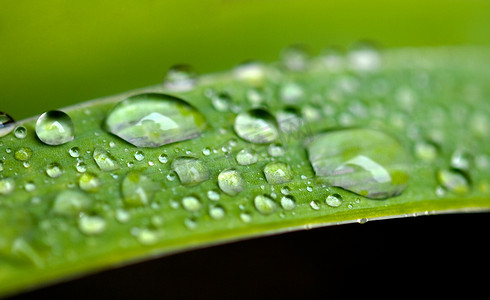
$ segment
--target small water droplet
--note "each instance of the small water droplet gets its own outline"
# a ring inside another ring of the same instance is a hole
[[[281,205],[284,210],[290,211],[294,209],[296,205],[296,203],[293,197],[289,196],[283,196],[281,199]]]
[[[207,196],[209,200],[214,201],[219,201],[220,199],[220,193],[219,195],[218,191],[214,190],[210,190],[208,191],[207,192]]]
[[[127,211],[123,209],[117,209],[116,212],[115,217],[118,222],[122,223],[126,223],[130,221],[131,217],[130,213]]]
[[[171,67],[168,71],[164,80],[164,87],[174,92],[179,91],[188,91],[192,89],[196,86],[197,82],[197,74],[190,65],[181,64],[179,65],[175,65]]]
[[[315,200],[314,200],[310,202],[310,207],[315,210],[319,210],[321,207],[321,203],[319,201]]]
[[[254,61],[249,61],[241,64],[234,68],[234,76],[238,79],[249,83],[253,85],[260,84],[264,79],[266,75],[266,68],[262,63]]]
[[[234,129],[238,136],[249,142],[260,144],[268,143],[272,142],[278,138],[279,134],[277,126],[277,122],[274,117],[267,111],[263,109],[253,109],[248,111],[240,113],[235,119],[234,124]]]
[[[156,231],[147,228],[139,229],[134,228],[130,231],[139,243],[146,246],[155,244],[158,240],[158,235]]]
[[[121,183],[121,191],[125,204],[132,207],[143,206],[148,205],[150,202],[153,194],[157,187],[156,183],[147,177],[137,172],[131,171],[125,177]]]
[[[273,213],[277,210],[277,205],[275,201],[273,199],[266,195],[259,195],[254,198],[254,205],[258,212],[265,215],[269,215]]]
[[[31,149],[27,147],[22,147],[14,153],[14,158],[20,161],[28,161],[31,157],[33,153],[32,149]]]
[[[79,225],[79,229],[83,234],[90,235],[97,235],[102,233],[106,228],[106,220],[103,218],[99,216],[94,216],[84,215],[80,218],[79,222],[78,227]]]
[[[113,134],[138,147],[148,147],[152,148],[180,141],[191,139],[199,136],[206,127],[206,121],[203,115],[195,108],[184,100],[169,95],[153,93],[147,93],[129,97],[117,104],[111,111],[107,117],[105,123],[106,129]]]
[[[79,187],[83,190],[87,192],[96,192],[99,190],[101,183],[99,178],[95,174],[87,172],[82,174],[79,179]]]
[[[172,170],[176,172],[182,184],[187,185],[194,185],[207,180],[211,177],[207,168],[199,159],[191,157],[178,157],[173,161],[171,166]]]
[[[289,82],[281,86],[280,91],[279,90],[281,100],[285,103],[290,104],[295,104],[302,100],[304,97],[304,91],[302,87],[298,84],[293,82]]]
[[[375,199],[383,199],[398,195],[405,189],[408,183],[411,158],[406,151],[396,140],[380,131],[360,128],[353,128],[322,133],[315,136],[307,146],[309,159],[316,174],[330,186],[338,186],[360,195]]]
[[[138,161],[142,161],[144,158],[144,153],[141,151],[136,151],[134,155],[135,159]]]
[[[289,70],[296,71],[300,71],[305,70],[308,64],[309,56],[307,49],[304,45],[293,45],[283,49],[280,54],[281,61],[285,67]]]
[[[288,186],[284,186],[282,187],[281,188],[281,193],[284,195],[290,195],[290,188]]]
[[[424,161],[432,161],[437,158],[438,154],[438,149],[437,145],[431,142],[422,141],[415,143],[415,156],[420,159]]]
[[[166,164],[168,161],[168,156],[166,154],[163,154],[159,155],[158,159],[162,164]]]
[[[98,166],[102,171],[113,171],[118,169],[119,165],[116,159],[108,152],[101,148],[96,148],[93,153],[93,158]]]
[[[470,180],[468,176],[463,171],[455,169],[442,169],[437,172],[436,176],[439,183],[442,187],[448,191],[458,194],[467,194],[470,190]]]
[[[7,195],[13,192],[15,188],[15,181],[11,178],[1,178],[0,181],[0,195]]]
[[[4,169],[4,165],[3,161],[0,160],[0,171],[1,173]]]
[[[14,128],[15,122],[13,118],[7,114],[3,112],[0,111],[0,137],[2,137],[6,135],[11,132]]]
[[[208,156],[211,154],[211,149],[208,147],[204,147],[202,151],[203,155]]]
[[[182,205],[184,209],[190,212],[196,212],[200,210],[202,206],[202,205],[198,198],[197,198],[193,196],[187,196],[182,199]]]
[[[82,173],[86,172],[87,168],[87,165],[82,161],[78,162],[77,161],[76,167],[75,165],[77,171],[80,173]]]
[[[59,163],[53,162],[54,163],[50,163],[46,168],[46,173],[49,177],[54,178],[56,178],[62,175],[63,173],[63,169]]]
[[[327,197],[325,202],[326,202],[327,205],[333,207],[338,207],[342,204],[343,200],[342,196],[339,194],[332,194]]]
[[[468,171],[470,169],[473,159],[472,155],[469,152],[461,150],[456,150],[451,157],[451,162],[450,164],[452,168]]]
[[[236,161],[237,159],[238,164],[243,165],[250,165],[256,163],[258,160],[258,156],[255,151],[255,150],[247,148],[245,148],[238,152],[236,156]]]
[[[244,212],[240,214],[240,218],[242,221],[242,222],[246,223],[250,223],[252,219],[251,215],[248,213]]]
[[[379,69],[381,64],[381,57],[379,52],[374,46],[369,43],[363,42],[365,43],[359,43],[350,50],[348,54],[348,60],[350,65],[354,70],[361,71],[374,71]]]
[[[31,192],[35,190],[36,188],[36,186],[33,181],[29,181],[24,184],[24,188],[27,192]]]
[[[232,105],[232,99],[228,92],[221,92],[219,93],[213,94],[211,97],[212,104],[215,109],[220,112],[224,112],[229,111]]]
[[[210,217],[216,220],[223,219],[225,216],[225,212],[224,208],[218,205],[214,206],[211,206],[209,210],[209,213]]]
[[[285,151],[281,144],[270,144],[268,148],[268,154],[274,157],[279,157],[284,155],[285,153]]]
[[[241,192],[244,187],[244,181],[242,177],[238,171],[231,169],[220,172],[218,176],[218,184],[221,190],[225,193],[229,195],[234,196]]]
[[[65,113],[61,111],[49,111],[42,114],[37,120],[35,129],[37,137],[46,144],[51,145],[60,145],[68,142],[74,140],[74,134],[75,130],[74,125],[71,118]]]
[[[73,147],[69,149],[69,155],[74,158],[78,158],[80,155],[80,151],[79,147]]]
[[[280,130],[286,133],[290,133],[298,131],[302,126],[303,121],[299,113],[296,109],[292,108],[287,108],[283,110],[282,110],[277,113],[277,118],[279,125]]]
[[[24,139],[27,135],[27,130],[24,126],[20,125],[14,129],[14,134],[16,138],[20,139]]]
[[[268,183],[271,184],[277,184],[286,183],[291,181],[293,177],[293,173],[289,166],[286,164],[282,162],[272,162],[267,164],[264,168],[264,174]]]
[[[57,214],[67,216],[77,216],[89,208],[91,204],[91,199],[84,194],[74,190],[64,190],[57,195],[55,199],[53,204],[52,211]]]

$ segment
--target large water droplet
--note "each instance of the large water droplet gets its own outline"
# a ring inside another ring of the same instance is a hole
[[[258,211],[262,214],[267,215],[269,215],[273,213],[277,210],[277,205],[275,201],[271,198],[269,196],[263,195],[259,195],[254,198],[254,205],[257,210]]]
[[[22,147],[14,153],[14,158],[20,161],[28,161],[31,157],[33,153],[32,149],[31,149],[27,147]]]
[[[96,163],[102,171],[113,171],[119,168],[119,165],[116,159],[109,153],[103,149],[101,148],[96,148],[93,153],[93,157]]]
[[[458,194],[467,194],[470,190],[470,180],[468,176],[463,172],[459,170],[455,169],[442,169],[438,171],[436,176],[439,183],[442,187],[451,192]]]
[[[4,178],[0,179],[0,195],[7,195],[13,192],[15,188],[15,181],[11,178]]]
[[[91,201],[87,196],[79,192],[72,190],[66,190],[59,193],[56,197],[52,208],[53,212],[60,215],[69,216],[76,216],[90,207]]]
[[[243,149],[237,153],[236,158],[238,164],[243,165],[250,165],[256,163],[258,160],[258,156],[255,151],[256,150],[245,148],[247,149]]]
[[[74,135],[75,129],[72,121],[70,117],[65,113],[61,111],[48,111],[41,115],[37,120],[35,129],[37,136],[40,140],[46,144],[51,145],[58,145],[66,143],[74,139]]]
[[[204,181],[208,180],[210,176],[209,171],[207,168],[199,159],[191,157],[177,157],[172,163],[171,167],[177,174],[182,184],[187,185],[194,185]]]
[[[164,87],[172,91],[187,91],[192,89],[196,86],[197,82],[197,75],[191,66],[183,64],[179,64],[181,65],[176,65],[171,67],[168,71],[164,80]]]
[[[106,220],[103,218],[99,216],[94,216],[84,215],[80,218],[79,223],[79,229],[83,234],[90,235],[95,235],[100,234],[105,230],[106,226]]]
[[[234,125],[235,132],[242,138],[247,141],[260,144],[272,142],[278,138],[279,135],[276,118],[267,111],[263,109],[253,109],[246,112],[242,112],[235,118]]]
[[[232,169],[226,170],[221,172],[218,176],[218,184],[221,190],[225,193],[229,195],[234,196],[241,192],[244,187],[244,181],[242,177],[238,171]]]
[[[294,209],[296,205],[296,203],[293,197],[289,196],[283,196],[281,199],[281,205],[283,209],[289,211]]]
[[[361,71],[373,71],[379,69],[381,62],[381,57],[378,50],[373,45],[369,43],[363,42],[356,45],[349,51],[348,56],[348,60],[350,65],[354,70]]]
[[[326,202],[327,205],[333,207],[337,207],[341,205],[343,201],[343,199],[341,195],[337,194],[332,194],[327,197],[325,202]]]
[[[294,71],[300,71],[306,69],[308,63],[309,55],[307,50],[304,45],[293,45],[283,49],[280,54],[281,61],[287,69]]]
[[[14,119],[7,114],[3,112],[0,111],[0,137],[2,137],[6,135],[11,132],[14,128],[15,121],[14,120]]]
[[[291,181],[293,177],[293,173],[289,166],[286,164],[282,162],[271,162],[264,167],[264,174],[268,183],[271,184],[277,184],[286,183]]]
[[[358,194],[375,199],[383,199],[400,194],[407,186],[409,177],[410,157],[405,149],[392,137],[382,132],[370,129],[355,128],[328,132],[317,134],[307,146],[309,159],[317,176],[323,177],[327,184],[340,187]]]
[[[156,187],[156,185],[152,180],[141,174],[136,172],[129,172],[125,177],[121,184],[121,191],[123,198],[124,202],[129,206],[134,207],[147,205],[150,203],[151,199]]]
[[[16,138],[20,139],[24,139],[27,135],[27,130],[24,126],[20,125],[14,129],[14,134]]]
[[[203,115],[195,108],[183,100],[169,95],[153,93],[148,93],[132,96],[122,101],[115,106],[109,114],[105,122],[106,129],[117,136],[134,145],[140,147],[157,147],[168,144],[197,137],[206,127],[206,121]]]

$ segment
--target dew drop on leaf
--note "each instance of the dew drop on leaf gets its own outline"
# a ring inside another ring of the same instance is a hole
[[[325,201],[328,206],[333,207],[338,207],[342,204],[343,200],[342,196],[339,194],[334,194],[327,196],[327,197]]]
[[[24,139],[27,135],[27,130],[24,126],[20,125],[14,129],[14,134],[16,138],[20,139]]]
[[[255,150],[247,148],[245,148],[238,152],[236,156],[236,161],[237,159],[238,164],[243,165],[250,165],[256,163],[258,160],[258,156],[255,151]]]
[[[58,163],[55,162],[51,163],[47,166],[45,171],[48,176],[52,178],[56,178],[62,175],[63,173],[63,169],[61,165]]]
[[[101,234],[106,228],[106,220],[103,218],[99,216],[95,216],[83,215],[79,220],[78,226],[80,230],[83,234],[90,235],[94,235]]]
[[[31,157],[33,153],[32,149],[31,149],[27,147],[22,147],[14,153],[14,157],[16,160],[23,161],[28,161]]]
[[[187,91],[191,90],[196,86],[197,82],[197,74],[191,66],[183,64],[175,65],[170,68],[167,73],[164,80],[164,87],[174,92],[179,91]]]
[[[121,191],[125,204],[131,207],[144,206],[149,204],[154,192],[157,188],[157,184],[147,177],[135,171],[130,171],[125,177],[121,183]]]
[[[296,203],[293,197],[289,196],[283,196],[281,199],[281,205],[284,210],[290,211],[294,209],[296,205]]]
[[[0,111],[0,137],[2,137],[6,135],[11,132],[14,128],[15,121],[14,120],[12,117],[5,113]]]
[[[93,153],[93,158],[98,166],[102,171],[113,171],[118,169],[119,168],[119,164],[115,158],[108,152],[105,150],[101,148],[96,148]]]
[[[258,144],[263,144],[272,142],[278,138],[279,134],[276,118],[267,111],[263,109],[257,108],[241,113],[235,118],[234,125],[234,129],[238,136],[247,141]]]
[[[147,147],[152,148],[180,141],[191,139],[199,136],[206,127],[206,121],[203,115],[194,107],[182,99],[169,95],[153,93],[147,93],[129,97],[117,104],[110,112],[105,121],[105,127],[109,132],[138,147]]]
[[[209,208],[209,214],[211,218],[217,220],[221,219],[225,217],[225,211],[223,207],[218,205],[214,205]]]
[[[15,188],[15,182],[12,178],[6,177],[8,178],[1,178],[0,181],[0,195],[7,195],[13,192]]]
[[[60,145],[68,142],[73,140],[75,131],[74,125],[72,119],[65,113],[61,111],[49,111],[44,113],[38,118],[35,129],[37,137],[44,143],[50,145]]]
[[[64,190],[57,195],[55,199],[53,204],[52,211],[57,214],[67,216],[76,216],[89,208],[91,203],[91,199],[83,193],[73,190]]]
[[[267,181],[270,184],[277,184],[286,183],[291,181],[293,177],[293,173],[290,167],[286,163],[280,162],[273,162],[269,163],[265,166],[263,171]]]
[[[195,212],[200,210],[202,206],[202,204],[198,198],[193,196],[187,196],[182,199],[182,207],[186,210],[190,212]]]
[[[83,190],[87,192],[91,192],[93,193],[98,191],[100,187],[101,183],[100,180],[97,175],[89,172],[82,174],[79,179],[79,187]]]
[[[203,162],[196,158],[183,156],[185,157],[179,157],[174,160],[171,165],[172,170],[176,172],[182,184],[187,185],[194,185],[204,181],[208,180],[210,176],[208,168],[204,164]]]
[[[452,192],[456,194],[465,194],[469,192],[471,187],[470,184],[470,180],[468,176],[463,171],[455,169],[441,169],[437,171],[436,177],[439,183],[442,187],[448,191]]]
[[[229,195],[234,196],[238,194],[243,190],[244,186],[244,181],[242,177],[238,171],[231,169],[220,172],[218,176],[218,185],[223,192]]]
[[[254,199],[254,205],[258,212],[259,212],[264,215],[269,215],[273,213],[277,210],[277,205],[275,201],[273,199],[266,195],[257,195]]]

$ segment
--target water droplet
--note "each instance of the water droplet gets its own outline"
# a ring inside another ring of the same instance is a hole
[[[218,205],[214,206],[211,206],[209,210],[209,213],[210,217],[216,220],[218,220],[224,218],[225,214],[225,212],[224,208]]]
[[[338,194],[331,194],[333,195],[329,195],[326,199],[326,204],[329,206],[334,207],[338,207],[342,204],[343,200],[342,196]]]
[[[87,168],[86,164],[84,162],[80,161],[81,162],[77,162],[76,166],[76,170],[80,173],[82,173],[86,172]]]
[[[221,190],[225,193],[229,195],[234,196],[241,192],[244,187],[244,181],[242,177],[238,171],[231,169],[220,172],[218,176],[218,184]]]
[[[144,159],[144,153],[142,151],[139,151],[135,152],[134,156],[137,161],[140,161]]]
[[[35,129],[37,137],[46,144],[51,145],[60,145],[68,142],[74,140],[74,134],[75,130],[74,125],[71,118],[65,113],[61,111],[49,111],[42,114],[37,120]]]
[[[303,121],[300,116],[296,109],[292,108],[287,108],[283,110],[282,110],[277,113],[277,117],[279,125],[280,130],[286,133],[290,133],[298,131],[301,128]]]
[[[0,160],[0,171],[1,173],[4,169],[4,165],[3,161]]]
[[[166,164],[168,161],[168,156],[166,154],[163,154],[159,155],[158,159],[162,164]]]
[[[436,176],[439,183],[443,188],[451,192],[458,194],[467,194],[470,190],[470,180],[468,176],[463,172],[459,170],[455,169],[442,169],[437,172]]]
[[[33,153],[32,149],[31,149],[27,147],[22,147],[14,153],[14,158],[20,161],[28,161],[31,157]]]
[[[281,205],[283,209],[289,211],[294,209],[296,205],[296,203],[293,197],[289,196],[283,196],[281,199]]]
[[[211,149],[207,147],[204,147],[202,151],[203,155],[208,156],[211,154]]]
[[[220,112],[224,112],[229,111],[232,105],[232,100],[230,95],[226,92],[219,92],[221,93],[213,94],[211,97],[212,104],[215,109]]]
[[[210,176],[209,172],[206,166],[199,160],[195,158],[191,157],[177,157],[172,163],[171,167],[177,174],[182,184],[187,185],[194,185],[204,181],[208,180]]]
[[[152,180],[145,176],[139,173],[131,171],[126,175],[124,179],[121,183],[121,191],[125,204],[132,207],[143,206],[148,205],[157,186]]]
[[[20,125],[14,129],[14,134],[16,138],[20,139],[24,139],[27,135],[27,130],[24,126]]]
[[[288,186],[284,186],[282,187],[281,188],[281,193],[284,195],[290,195],[290,188]]]
[[[126,223],[130,221],[131,217],[130,213],[127,211],[123,209],[117,209],[116,212],[115,217],[118,222],[122,223]]]
[[[0,195],[7,195],[13,192],[15,188],[15,181],[11,178],[1,178],[0,181]]]
[[[80,155],[80,151],[79,147],[73,147],[69,149],[69,155],[74,158],[78,158]]]
[[[255,150],[247,148],[245,148],[238,152],[237,156],[236,154],[236,159],[239,165],[250,165],[256,163],[258,160],[258,156],[255,151]]]
[[[299,84],[292,82],[283,85],[280,89],[280,97],[283,102],[289,104],[293,104],[297,103],[303,99],[304,97],[304,93],[303,89]]]
[[[158,235],[156,231],[146,228],[141,229],[137,228],[133,228],[131,231],[132,235],[134,235],[137,241],[143,245],[151,245],[155,244],[158,240]]]
[[[238,136],[245,140],[253,143],[262,144],[272,142],[278,138],[279,134],[275,118],[267,111],[263,109],[253,109],[246,112],[242,112],[235,118],[234,125],[234,129]]]
[[[293,173],[289,166],[286,164],[282,162],[272,162],[267,164],[264,168],[264,174],[268,183],[271,184],[277,184],[286,183],[291,181],[293,177]]]
[[[470,168],[473,160],[472,156],[468,151],[456,150],[451,157],[451,167],[462,170],[469,171]]]
[[[289,70],[296,71],[301,71],[307,68],[309,56],[307,49],[304,45],[293,45],[283,49],[280,54],[281,61],[285,67]]]
[[[250,61],[241,64],[237,66],[234,70],[234,76],[238,79],[249,83],[253,85],[260,84],[264,79],[266,75],[266,68],[262,63],[254,61]]]
[[[438,152],[438,147],[434,143],[422,141],[415,144],[415,153],[416,157],[422,160],[427,162],[432,161],[437,158]]]
[[[77,216],[89,208],[91,204],[91,199],[84,194],[74,190],[64,190],[57,195],[55,199],[53,204],[52,211],[57,214],[67,216]]]
[[[106,223],[105,219],[99,216],[94,216],[84,215],[80,218],[79,222],[78,227],[79,225],[79,229],[83,234],[90,235],[97,235],[102,233],[106,228]]]
[[[200,210],[202,206],[202,205],[198,198],[197,198],[193,196],[187,196],[182,199],[182,205],[184,209],[190,212],[195,212]]]
[[[319,201],[315,200],[314,200],[310,202],[310,207],[315,210],[319,210],[321,207],[321,203]]]
[[[250,223],[252,219],[251,215],[248,213],[244,212],[240,214],[240,218],[242,221],[242,222],[246,223]]]
[[[168,71],[165,78],[164,83],[164,87],[172,91],[187,91],[192,89],[196,86],[197,82],[197,75],[191,66],[183,64],[179,64],[181,65],[176,65],[171,67]]]
[[[273,199],[268,196],[264,195],[259,195],[254,198],[254,205],[257,210],[258,211],[262,214],[267,215],[269,215],[273,213],[277,210],[277,205]]]
[[[6,135],[11,132],[14,128],[15,121],[14,120],[14,119],[7,114],[3,112],[0,111],[0,137],[2,137]]]
[[[207,196],[209,200],[215,201],[219,201],[220,199],[220,195],[217,191],[213,190],[209,190],[207,193]]]
[[[285,151],[281,144],[271,144],[270,146],[269,144],[268,151],[269,155],[270,155],[274,157],[279,157],[284,155],[285,153]]]
[[[195,108],[183,100],[169,95],[152,93],[148,93],[132,96],[118,103],[112,110],[107,117],[105,124],[107,130],[115,135],[132,144],[139,147],[158,147],[163,145],[194,138],[200,135],[207,125],[204,116]]]
[[[99,190],[101,183],[100,184],[100,179],[95,174],[91,173],[85,173],[80,176],[79,181],[79,187],[83,190],[87,192],[96,192]]]
[[[36,188],[36,186],[33,181],[29,181],[24,184],[24,188],[27,192],[31,192],[35,190]]]
[[[119,165],[116,159],[109,153],[103,149],[101,148],[96,148],[93,153],[93,157],[95,161],[99,168],[103,171],[113,171],[118,169]]]
[[[316,175],[321,177],[330,186],[337,186],[353,192],[374,199],[383,199],[400,194],[408,184],[410,164],[411,159],[407,152],[396,140],[384,133],[375,130],[359,128],[347,129],[327,132],[316,135],[307,146],[309,158]]]
[[[56,178],[62,175],[63,173],[63,169],[59,163],[53,162],[54,163],[50,163],[46,168],[46,173],[49,177],[54,178]]]
[[[348,54],[348,60],[350,65],[354,70],[361,71],[373,71],[379,69],[381,64],[381,58],[380,54],[376,48],[372,45],[368,43],[359,43],[350,50]]]

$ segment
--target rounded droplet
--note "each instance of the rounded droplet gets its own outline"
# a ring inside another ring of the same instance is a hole
[[[31,149],[27,147],[22,147],[14,153],[14,158],[20,161],[28,161],[31,157],[33,153],[32,149]]]
[[[168,71],[164,80],[164,87],[172,91],[187,91],[192,89],[196,86],[197,82],[197,74],[190,65],[181,64],[177,65],[171,67]]]
[[[191,157],[178,157],[173,161],[171,166],[172,170],[176,172],[182,184],[187,185],[194,185],[207,180],[210,178],[209,170],[199,159]]]
[[[304,97],[304,93],[303,89],[299,84],[292,82],[283,85],[280,90],[280,97],[283,102],[289,104],[293,104],[297,103],[303,99]]]
[[[56,197],[53,206],[52,211],[57,214],[67,216],[76,216],[90,207],[91,202],[90,198],[83,194],[77,191],[71,190],[66,190],[59,193]]]
[[[96,148],[93,153],[93,158],[98,166],[102,171],[113,171],[118,169],[119,165],[116,159],[108,152],[101,148]]]
[[[283,49],[280,54],[281,61],[285,67],[289,70],[296,71],[301,71],[307,68],[309,56],[307,49],[304,45],[293,45]]]
[[[182,205],[184,209],[190,212],[196,212],[200,210],[202,206],[202,205],[198,198],[197,198],[193,196],[187,196],[182,199]]]
[[[372,44],[365,42],[356,44],[349,52],[348,55],[348,60],[350,65],[354,70],[361,71],[373,71],[379,69],[381,62],[381,57],[379,51]]]
[[[27,130],[24,126],[20,125],[14,129],[14,134],[16,138],[20,139],[24,139],[27,135]]]
[[[219,195],[218,191],[213,190],[209,190],[208,192],[207,190],[207,196],[209,200],[214,201],[219,201],[220,199],[220,193]]]
[[[284,186],[280,188],[282,189],[280,190],[283,195],[290,195],[291,192],[289,187],[288,186]]]
[[[13,192],[15,188],[15,181],[11,178],[1,178],[0,181],[0,195],[7,195]]]
[[[32,181],[28,181],[24,184],[24,188],[27,192],[31,192],[35,190],[36,188],[36,186],[34,182]]]
[[[242,222],[246,223],[250,223],[252,219],[251,215],[248,213],[244,212],[240,214],[240,218],[242,221]]]
[[[315,210],[319,210],[321,207],[321,203],[319,201],[315,200],[314,200],[310,202],[310,207]]]
[[[162,164],[166,164],[168,161],[168,156],[166,154],[163,154],[159,155],[158,159]]]
[[[78,158],[80,155],[80,151],[79,147],[73,147],[69,149],[69,155],[74,158]]]
[[[434,143],[422,141],[415,144],[415,156],[420,159],[427,162],[432,161],[437,158],[438,152],[438,147]]]
[[[99,178],[95,174],[91,173],[85,173],[80,176],[79,181],[79,187],[83,190],[87,192],[91,192],[93,193],[98,191],[100,187],[101,183]]]
[[[142,151],[139,151],[135,152],[134,156],[137,161],[142,161],[144,158],[144,153]]]
[[[2,172],[3,171],[5,167],[4,166],[4,162],[0,160],[0,172]]]
[[[262,144],[272,142],[278,138],[279,134],[276,120],[269,112],[263,109],[253,109],[248,111],[240,113],[235,119],[234,124],[234,129],[238,136],[245,140],[253,143]]]
[[[254,149],[245,148],[238,152],[236,156],[236,161],[237,159],[238,164],[243,165],[250,165],[256,163],[258,160],[258,156]]]
[[[293,173],[290,167],[286,164],[282,162],[272,162],[270,163],[269,163],[265,166],[263,171],[267,181],[270,184],[278,184],[290,182],[293,178]]]
[[[232,105],[232,100],[230,95],[226,92],[219,92],[221,93],[213,94],[211,97],[212,104],[215,109],[220,112],[224,112],[229,111]]]
[[[241,64],[234,68],[234,76],[238,79],[254,85],[258,84],[262,82],[266,76],[266,68],[262,63],[254,61],[249,61]]]
[[[328,206],[334,207],[338,207],[342,204],[343,200],[342,196],[338,194],[332,194],[327,197],[325,201]]]
[[[156,231],[145,228],[143,229],[139,229],[134,232],[134,235],[138,242],[142,244],[143,245],[150,245],[155,244],[158,240],[158,235]]]
[[[257,210],[258,211],[262,214],[267,215],[269,215],[273,213],[277,210],[277,205],[275,201],[271,198],[269,196],[263,195],[259,195],[254,198],[254,205]]]
[[[209,210],[209,213],[210,217],[216,220],[218,220],[224,218],[225,214],[225,212],[224,208],[218,205],[214,206],[211,206]]]
[[[68,142],[73,140],[75,131],[74,125],[71,118],[65,113],[61,111],[48,111],[41,115],[37,120],[35,129],[37,137],[46,144],[51,145],[60,145]]]
[[[283,196],[281,199],[281,205],[284,210],[290,211],[294,209],[296,205],[296,203],[293,197],[289,196]]]
[[[405,189],[408,183],[411,159],[408,153],[397,140],[382,132],[364,128],[353,128],[326,132],[314,136],[307,146],[309,160],[312,165],[316,175],[320,177],[328,186],[337,186],[366,197],[374,199],[383,199],[398,195]]]
[[[129,212],[123,209],[117,209],[116,212],[115,217],[117,221],[124,224],[125,223],[129,222],[131,218],[131,216]]]
[[[244,186],[244,181],[242,177],[238,171],[231,169],[220,172],[218,176],[218,185],[223,192],[229,195],[234,196],[238,194],[243,190]]]
[[[279,157],[284,155],[285,153],[285,151],[281,144],[270,144],[268,148],[268,154],[273,157]]]
[[[158,147],[163,145],[194,138],[200,135],[202,131],[206,128],[206,121],[204,117],[198,110],[188,103],[181,99],[169,95],[153,93],[149,93],[132,96],[118,103],[111,111],[107,117],[105,123],[106,129],[113,134],[134,145],[140,147]]]
[[[121,191],[125,204],[131,207],[144,206],[149,204],[154,192],[157,188],[157,184],[147,177],[139,173],[131,171],[126,175],[124,179],[121,183]]]
[[[455,169],[442,169],[437,172],[436,176],[439,183],[442,187],[448,191],[458,194],[465,194],[469,192],[471,187],[470,184],[470,180],[468,176],[463,172],[459,170]]]
[[[78,226],[79,226],[79,230],[84,234],[89,235],[97,235],[102,233],[106,228],[106,223],[105,219],[99,216],[91,216],[85,215],[80,218]]]
[[[302,126],[303,121],[299,113],[296,109],[292,108],[287,108],[283,110],[282,110],[277,113],[277,118],[279,125],[280,130],[286,133],[290,133],[298,131]]]
[[[53,162],[54,163],[50,163],[46,168],[46,173],[49,177],[54,178],[56,178],[62,175],[63,173],[63,169],[59,163]]]
[[[12,117],[5,113],[0,111],[0,137],[2,137],[6,135],[11,132],[14,128],[15,121],[14,120]]]
[[[75,167],[77,171],[77,172],[82,173],[86,172],[87,168],[87,165],[82,161],[79,162],[78,161]]]
[[[452,168],[468,171],[470,169],[473,159],[472,155],[469,152],[461,150],[456,150],[451,157],[451,162],[450,164]]]

